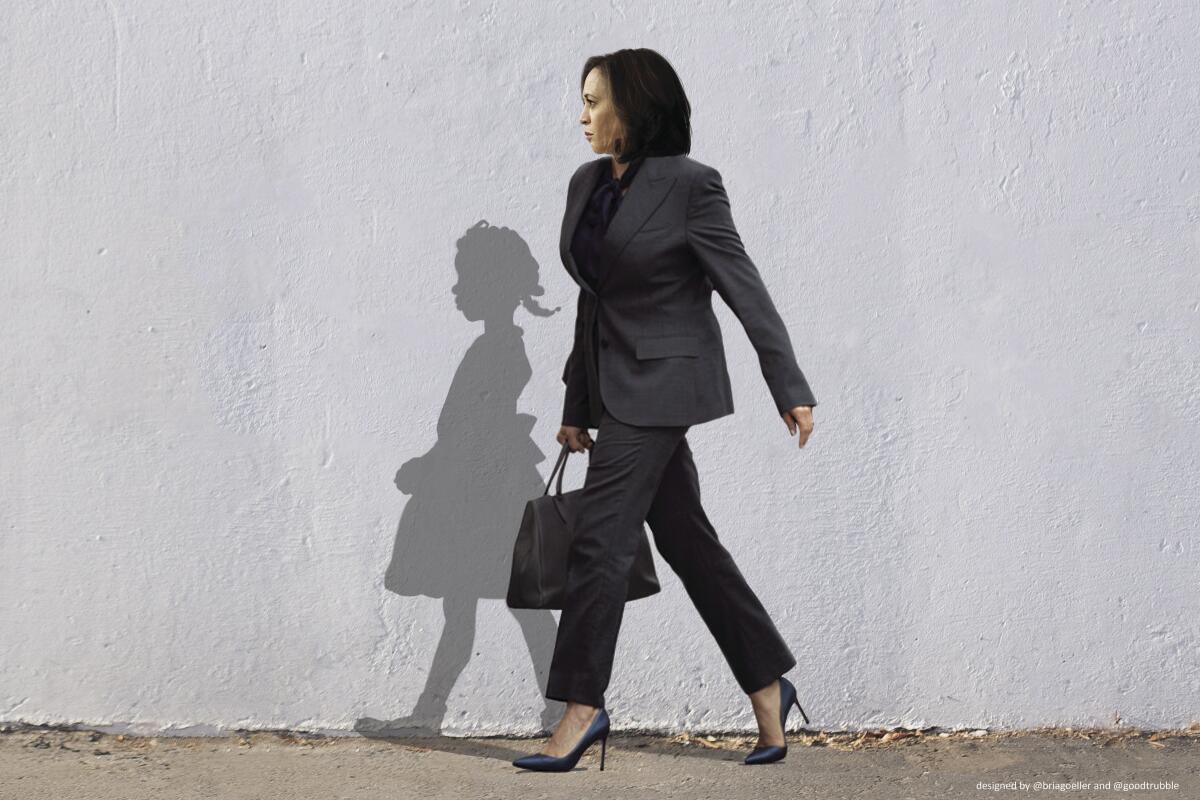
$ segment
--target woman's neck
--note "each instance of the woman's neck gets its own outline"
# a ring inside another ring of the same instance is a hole
[[[620,180],[623,175],[630,165],[628,162],[623,164],[618,162],[615,156],[611,156],[612,168],[612,174],[616,180]]]

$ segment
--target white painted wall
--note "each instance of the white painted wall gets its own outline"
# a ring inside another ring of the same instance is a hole
[[[586,56],[632,45],[655,47],[676,65],[694,106],[694,158],[721,169],[744,241],[773,293],[820,404],[810,445],[800,451],[775,413],[738,320],[720,303],[739,411],[691,432],[709,515],[801,660],[791,675],[815,726],[1185,725],[1198,718],[1200,375],[1199,6],[1191,2],[789,3],[584,4],[170,3],[105,1],[12,7],[1,49],[0,378],[0,721],[73,722],[148,733],[279,727],[348,732],[409,715],[422,693],[446,692],[445,734],[533,732],[562,711],[544,708],[534,668],[549,664],[557,612],[514,616],[491,592],[505,580],[517,515],[552,467],[576,290],[556,252],[568,176],[592,154],[579,134],[578,73]],[[663,593],[627,607],[608,701],[617,728],[754,729],[750,707],[676,578],[659,559]],[[518,332],[484,331],[455,308],[456,258],[472,303],[514,308],[521,285],[542,287],[552,317],[513,312]],[[409,566],[455,591],[449,626],[440,599],[396,594],[385,579]],[[400,466],[436,447],[437,458],[413,463],[427,484],[411,499],[392,483]],[[575,456],[566,484],[581,485],[585,461]]]

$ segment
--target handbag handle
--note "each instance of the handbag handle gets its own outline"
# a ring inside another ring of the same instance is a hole
[[[565,464],[570,451],[569,442],[564,442],[563,446],[557,461],[547,481],[543,496],[547,495],[556,473],[558,474],[556,490],[558,495],[562,495],[562,480],[565,473]]]

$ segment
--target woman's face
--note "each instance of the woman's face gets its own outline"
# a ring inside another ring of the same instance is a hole
[[[624,136],[624,130],[610,96],[607,83],[598,68],[593,68],[586,77],[583,88],[583,110],[579,120],[594,153],[615,155],[615,140]]]

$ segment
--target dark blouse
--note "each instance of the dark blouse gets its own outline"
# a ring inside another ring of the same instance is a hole
[[[585,280],[594,287],[603,275],[607,265],[597,263],[596,256],[601,242],[613,217],[616,213],[623,198],[622,190],[629,186],[645,157],[638,157],[631,162],[619,181],[613,178],[611,164],[600,170],[598,180],[592,191],[587,206],[574,231],[571,246],[571,252]]]

